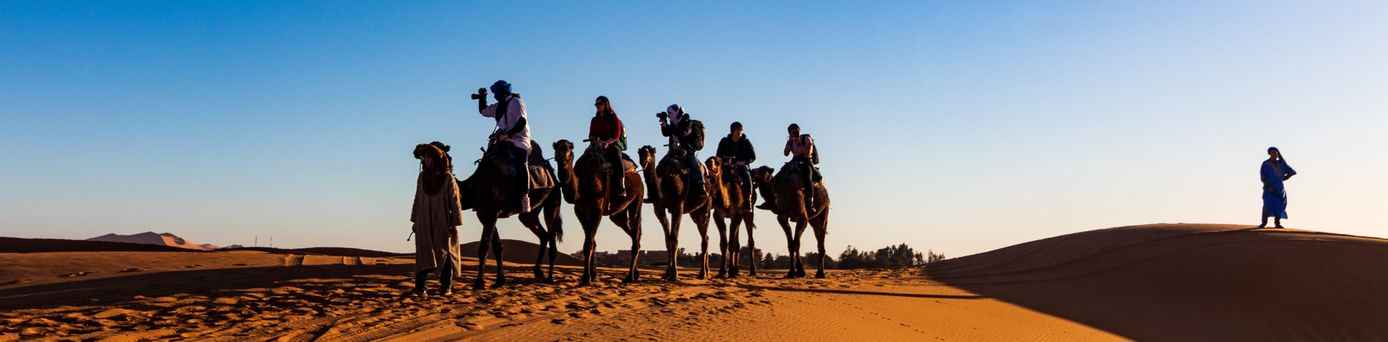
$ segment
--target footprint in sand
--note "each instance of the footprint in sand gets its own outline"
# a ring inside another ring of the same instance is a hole
[[[117,272],[122,273],[138,272],[143,270],[139,268],[138,268],[126,268],[119,271]]]
[[[86,271],[80,271],[82,272],[78,272],[65,274],[60,275],[60,277],[68,278],[75,277],[79,277],[89,275],[93,273],[94,272]]]
[[[189,268],[194,268],[201,267],[204,265],[196,264],[191,264],[193,265],[189,265],[182,267],[186,269]]]

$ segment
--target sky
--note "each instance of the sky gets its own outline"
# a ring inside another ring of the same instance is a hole
[[[171,232],[198,243],[249,245],[273,237],[277,247],[343,246],[409,252],[409,212],[419,163],[409,154],[415,144],[438,140],[453,145],[455,160],[475,160],[493,121],[478,115],[468,94],[499,79],[509,80],[527,103],[534,138],[543,144],[584,138],[596,95],[607,95],[626,123],[632,146],[662,144],[654,114],[675,102],[709,126],[711,146],[733,120],[743,122],[763,165],[781,167],[785,125],[795,121],[816,138],[833,203],[827,245],[829,254],[901,243],[957,257],[1060,234],[1132,224],[1187,222],[1257,224],[1261,202],[1257,170],[1268,146],[1278,146],[1300,175],[1288,182],[1290,227],[1359,235],[1388,236],[1379,216],[1388,205],[1388,113],[1388,1],[1002,1],[766,2],[182,1],[3,1],[0,9],[0,236],[84,239],[108,233]],[[784,254],[786,239],[771,214],[758,212],[757,247]],[[598,233],[598,250],[626,249],[629,239],[607,221]],[[565,204],[566,252],[579,250],[581,229]],[[659,224],[650,216],[644,222],[644,249],[663,249]],[[536,241],[514,218],[501,222],[502,238]],[[697,232],[687,220],[680,245],[697,249]],[[461,230],[467,241],[481,233],[471,212]]]

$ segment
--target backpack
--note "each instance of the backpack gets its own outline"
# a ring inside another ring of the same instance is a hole
[[[627,141],[627,134],[625,130],[624,125],[619,117],[616,117],[619,136],[616,145],[619,151],[626,151],[628,146]]]
[[[819,148],[816,146],[812,149],[810,157],[812,164],[816,165],[820,163]],[[810,137],[807,133],[806,135],[803,135],[802,139]],[[809,138],[812,139],[814,138]]]
[[[689,137],[686,139],[689,147],[696,151],[702,150],[704,146],[706,133],[706,129],[702,121],[698,120],[691,121],[691,128]]]

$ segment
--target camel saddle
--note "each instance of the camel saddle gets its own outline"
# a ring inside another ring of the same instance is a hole
[[[542,164],[529,164],[529,181],[531,190],[547,189],[554,188],[557,184],[555,173],[547,161]]]

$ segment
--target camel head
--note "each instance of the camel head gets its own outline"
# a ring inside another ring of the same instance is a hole
[[[761,185],[770,184],[774,174],[774,168],[767,166],[763,166],[750,170],[754,184]]]
[[[652,169],[655,163],[656,149],[650,145],[646,145],[638,148],[638,158],[642,168],[648,169]]]
[[[723,173],[722,164],[723,163],[722,159],[716,156],[708,158],[705,163],[708,170],[709,174],[707,178],[716,180],[721,178]]]
[[[561,165],[570,165],[573,161],[573,150],[574,146],[573,143],[567,140],[562,139],[553,143],[554,155],[554,160]]]

